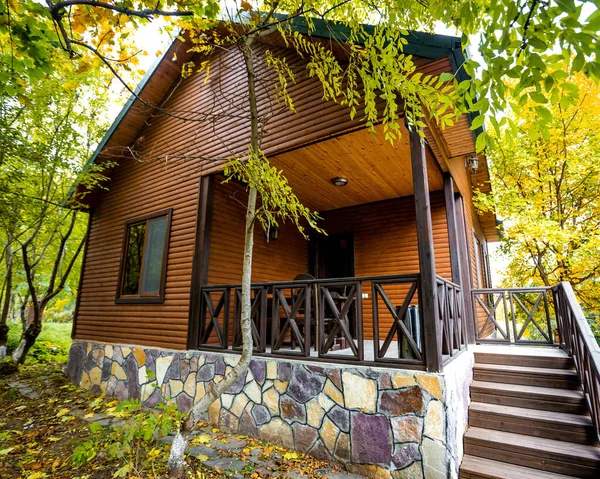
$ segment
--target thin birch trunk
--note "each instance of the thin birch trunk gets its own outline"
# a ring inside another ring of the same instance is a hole
[[[204,396],[197,402],[184,420],[180,430],[174,438],[171,448],[168,464],[169,478],[178,479],[184,477],[185,460],[184,455],[190,436],[201,417],[208,409],[211,404],[216,400],[247,371],[252,357],[253,349],[253,341],[251,329],[251,279],[254,231],[254,225],[257,197],[256,188],[249,188],[245,227],[244,249],[242,279],[242,300],[241,323],[243,349],[239,361],[220,383],[210,383]],[[257,107],[255,77],[252,51],[253,37],[248,37],[242,46],[248,81],[249,104],[251,125],[251,155],[259,155],[258,111]]]

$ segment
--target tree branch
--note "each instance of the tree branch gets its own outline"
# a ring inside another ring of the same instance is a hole
[[[71,6],[89,6],[111,10],[130,16],[138,17],[149,20],[156,16],[192,16],[195,14],[190,11],[167,11],[156,9],[137,10],[127,8],[112,4],[94,0],[67,0],[59,2],[55,4],[48,0],[50,11],[54,14],[60,15],[61,10]]]

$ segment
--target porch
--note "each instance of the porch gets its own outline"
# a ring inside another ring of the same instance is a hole
[[[379,135],[360,130],[284,153],[271,159],[272,164],[281,169],[301,201],[322,216],[321,226],[328,235],[312,235],[308,241],[289,224],[267,234],[256,227],[252,279],[252,329],[255,355],[347,364],[439,371],[474,339],[469,294],[459,285],[470,278],[465,212],[451,175],[444,171],[418,133],[403,129],[401,140],[393,147]],[[187,348],[212,351],[240,352],[241,288],[245,187],[216,175],[202,178],[196,250],[203,254],[195,259]],[[461,277],[460,256],[465,263]]]

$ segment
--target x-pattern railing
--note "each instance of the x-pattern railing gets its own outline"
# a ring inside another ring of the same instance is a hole
[[[573,357],[581,384],[595,428],[596,433],[600,438],[600,350],[582,309],[578,302],[571,286],[568,282],[562,282],[552,288],[554,299],[560,347]]]
[[[251,311],[251,329],[255,354],[269,354],[284,357],[300,357],[338,362],[377,363],[408,367],[426,367],[426,353],[423,338],[425,333],[419,303],[420,275],[405,275],[343,278],[334,280],[306,280],[252,284]],[[207,285],[201,289],[200,322],[198,347],[234,351],[241,348],[241,285]],[[373,336],[371,357],[366,361],[364,314],[370,318],[371,324],[366,328]],[[395,340],[398,344],[398,355],[390,354],[390,347]],[[363,293],[365,283],[372,296]],[[453,303],[451,316],[455,316]],[[228,327],[233,319],[233,328]]]
[[[412,358],[421,361],[423,358],[421,347],[419,346],[422,342],[420,337],[415,337],[415,332],[409,330],[410,325],[405,324],[411,319],[408,317],[409,308],[414,299],[418,289],[419,281],[418,277],[409,282],[410,286],[402,304],[399,308],[395,307],[389,297],[385,290],[385,282],[372,281],[372,285],[373,307],[375,323],[374,328],[375,345],[376,349],[375,353],[378,360],[385,360],[387,352],[395,337],[397,341],[399,358],[405,357]],[[380,344],[379,337],[379,300],[381,300],[387,311],[391,316],[393,320],[392,324],[386,335],[382,344]]]
[[[476,289],[472,290],[474,314],[476,326],[477,340],[481,342],[512,343],[525,344],[529,343],[546,344],[553,344],[551,314],[552,300],[549,287],[539,287],[537,288],[496,288]]]
[[[259,352],[264,352],[266,348],[267,312],[267,304],[268,300],[267,289],[263,287],[253,287],[251,290],[251,329],[253,341],[254,351]],[[242,346],[241,323],[242,299],[242,291],[241,287],[235,288],[234,312],[233,347],[239,350]]]
[[[273,311],[272,315],[273,321],[272,331],[273,331],[272,351],[276,352],[280,350],[289,332],[292,336],[291,341],[299,346],[300,354],[304,356],[309,356],[311,341],[310,334],[311,302],[311,289],[309,285],[288,286],[286,285],[273,285]],[[280,327],[280,316],[279,311],[281,307],[285,316],[284,320]],[[291,293],[287,298],[284,292],[287,290]],[[299,324],[298,319],[303,323]],[[300,314],[303,318],[299,318]]]
[[[437,285],[437,293],[438,313],[441,324],[441,334],[438,339],[442,354],[451,358],[466,347],[467,341],[465,330],[466,329],[464,311],[462,291],[459,285],[458,285],[438,276],[436,281]]]
[[[201,326],[200,331],[199,344],[209,347],[227,349],[229,340],[228,333],[231,288],[215,288],[205,287],[202,292],[203,306],[201,310]],[[216,335],[217,343],[211,342],[213,330]],[[215,305],[213,298],[215,293],[218,297]]]
[[[350,349],[354,359],[362,361],[364,357],[362,334],[362,324],[357,325],[355,329],[361,333],[355,337],[350,330],[350,316],[352,312],[354,321],[362,321],[362,312],[357,310],[363,306],[359,299],[362,295],[362,286],[360,281],[353,282],[342,282],[319,285],[319,291],[320,303],[317,317],[319,325],[318,344],[319,356],[325,358],[335,356],[330,352],[340,334]],[[341,289],[342,294],[338,293]]]

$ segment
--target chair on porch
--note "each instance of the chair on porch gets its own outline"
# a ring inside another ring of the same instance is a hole
[[[319,315],[320,300],[319,295],[319,289],[317,284],[311,284],[311,298],[310,323],[312,343],[315,351],[318,351],[319,338],[318,337],[319,331],[317,319]],[[293,281],[312,281],[316,278],[308,273],[307,273],[302,273],[294,277]],[[324,317],[325,327],[326,331],[330,330],[333,319]],[[292,303],[300,295],[300,291],[297,292],[292,289]],[[292,334],[291,339],[291,348],[296,349],[296,341]],[[303,335],[304,323],[298,323],[298,327]],[[306,309],[302,306],[299,310],[299,314],[304,314]]]

